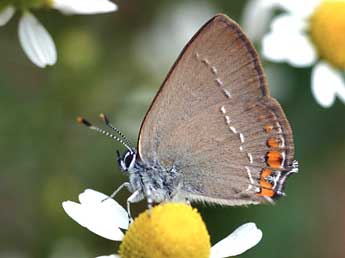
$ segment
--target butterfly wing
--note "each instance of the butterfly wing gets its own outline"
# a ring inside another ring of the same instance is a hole
[[[278,102],[269,95],[262,67],[254,48],[237,24],[224,15],[216,15],[201,28],[186,46],[173,66],[151,105],[141,126],[138,143],[139,155],[144,162],[158,161],[165,166],[174,166],[180,172],[182,180],[178,193],[191,198],[231,205],[237,205],[262,202],[265,197],[273,197],[281,188],[292,165],[294,150],[291,128]],[[275,182],[268,181],[279,172],[280,177]]]

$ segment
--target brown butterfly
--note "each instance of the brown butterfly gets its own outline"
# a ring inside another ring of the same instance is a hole
[[[294,146],[291,128],[279,103],[270,96],[262,66],[253,46],[238,24],[223,14],[219,14],[208,21],[194,36],[186,46],[171,69],[153,101],[142,123],[139,135],[137,150],[131,146],[127,138],[117,129],[111,125],[106,117],[102,116],[106,123],[120,135],[118,137],[92,125],[84,119],[79,120],[88,126],[121,142],[128,150],[123,156],[118,152],[118,161],[121,169],[129,178],[129,182],[125,183],[114,192],[113,197],[122,187],[126,187],[133,193],[128,200],[128,204],[146,198],[149,204],[172,200],[193,200],[230,205],[238,205],[255,204],[272,200],[284,195],[283,188],[288,176],[298,171],[298,165],[294,158]]]

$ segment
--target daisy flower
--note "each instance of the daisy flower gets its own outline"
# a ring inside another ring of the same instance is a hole
[[[128,214],[116,201],[101,193],[93,190],[88,189],[78,196],[80,203],[69,201],[63,202],[63,207],[66,213],[74,220],[91,231],[105,238],[116,241],[122,241],[119,250],[119,255],[115,254],[107,256],[100,256],[96,258],[118,258],[116,257],[129,258],[137,257],[144,258],[174,258],[178,257],[182,258],[186,257],[191,258],[221,258],[238,255],[255,246],[262,239],[262,231],[256,227],[255,223],[247,223],[239,227],[235,231],[212,247],[210,243],[210,237],[203,221],[199,213],[189,205],[178,203],[167,203],[158,205],[153,208],[142,213],[135,219],[133,223],[129,226]],[[127,230],[124,236],[123,230]]]
[[[267,2],[264,0],[252,0],[246,10],[246,25],[254,24],[250,17],[261,18],[266,21],[272,14],[271,10],[278,8],[282,9],[284,12],[274,18],[271,23],[270,30],[263,38],[262,43],[262,55],[267,59],[274,62],[286,62],[292,66],[300,68],[312,66],[311,79],[311,87],[312,93],[316,100],[321,106],[326,108],[332,106],[337,98],[345,103],[345,82],[342,74],[345,68],[345,0],[308,0],[304,1],[294,0],[270,0]],[[262,32],[262,26],[257,30]]]
[[[13,1],[15,4],[8,4],[5,6],[0,5],[0,26],[6,25],[15,13],[16,9],[20,10],[22,14],[19,23],[18,34],[20,43],[27,57],[37,66],[43,68],[49,65],[54,65],[57,60],[57,51],[53,40],[51,36],[48,32],[32,13],[28,10],[45,7],[56,9],[65,14],[93,14],[111,12],[116,10],[117,6],[108,0],[36,0],[34,1]]]

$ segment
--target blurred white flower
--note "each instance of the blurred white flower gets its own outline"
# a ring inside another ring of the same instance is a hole
[[[286,62],[295,67],[305,67],[314,64],[317,58],[316,51],[310,39],[304,33],[306,25],[303,21],[289,14],[282,14],[273,20],[271,26],[271,30],[268,34],[264,36],[262,43],[262,53],[264,57],[272,61],[281,62]]]
[[[78,196],[81,204],[69,201],[63,202],[63,207],[65,211],[71,218],[84,227],[88,228],[91,231],[105,238],[116,241],[121,241],[123,237],[123,234],[119,228],[127,229],[129,221],[127,212],[115,201],[104,194],[90,189],[88,189]],[[232,233],[212,247],[210,258],[223,258],[238,255],[245,252],[259,243],[262,238],[262,231],[256,227],[255,223],[246,223],[239,227]],[[119,258],[118,255],[113,254],[108,256],[100,256],[96,258]]]
[[[0,26],[3,26],[4,25],[11,19],[15,12],[15,8],[11,5],[8,6],[4,8],[4,9],[0,11]]]
[[[117,10],[117,5],[116,5],[108,0],[54,0],[51,2],[51,6],[65,14],[92,14],[103,13],[112,12]]]
[[[327,63],[320,61],[314,68],[312,72],[312,93],[314,96],[322,106],[327,107],[331,106],[334,102],[337,95],[345,104],[345,92],[344,81],[341,72],[333,68]]]
[[[56,48],[52,38],[46,29],[42,25],[31,13],[25,12],[20,19],[18,33],[20,42],[23,49],[26,54],[31,61],[37,66],[42,68],[48,65],[52,65],[56,63],[57,57]]]
[[[273,16],[273,10],[278,4],[276,0],[248,0],[244,8],[242,15],[241,24],[247,34],[252,41],[257,41],[263,36],[267,29],[269,23]]]
[[[37,66],[43,68],[49,65],[54,65],[57,60],[57,51],[53,40],[51,36],[41,23],[26,9],[20,19],[18,33],[20,42],[23,49],[28,58]],[[45,4],[52,8],[56,9],[65,14],[91,14],[111,12],[117,10],[117,6],[109,0],[48,0]],[[0,11],[0,26],[5,25],[15,13],[15,6],[9,5]]]
[[[318,103],[323,107],[327,108],[333,105],[337,97],[345,104],[345,82],[341,71],[345,70],[345,39],[344,35],[345,23],[345,0],[309,0],[305,1],[293,0],[270,0],[269,3],[262,0],[252,0],[262,7],[250,11],[255,13],[256,11],[265,10],[262,14],[268,16],[273,14],[268,11],[278,7],[286,11],[274,18],[271,24],[270,32],[265,35],[262,41],[262,53],[265,58],[274,62],[285,62],[295,67],[304,67],[313,66],[311,85],[313,95]]]

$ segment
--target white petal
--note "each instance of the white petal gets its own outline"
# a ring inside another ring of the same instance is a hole
[[[222,258],[231,256],[235,256],[243,253],[249,249],[255,246],[261,240],[262,236],[262,231],[256,227],[255,223],[246,223],[238,228],[231,234],[224,239],[219,242],[211,248],[211,254],[210,258]]]
[[[96,191],[92,189],[86,189],[83,193],[79,194],[79,201],[83,204],[91,204],[98,203],[103,200],[108,198],[108,196],[100,192]],[[116,203],[115,200],[114,202]],[[120,205],[119,206],[122,208]]]
[[[104,256],[100,256],[94,258],[120,258],[120,256],[118,255],[112,254],[114,255]]]
[[[332,106],[335,101],[337,95],[345,104],[345,83],[340,72],[336,70],[328,64],[324,62],[319,62],[314,68],[312,72],[312,93],[316,100],[322,107],[327,108]]]
[[[243,11],[242,22],[241,21],[242,26],[250,38],[254,41],[259,40],[263,35],[266,30],[267,30],[269,22],[273,15],[273,8],[277,5],[277,1],[267,0],[250,0],[245,6]]]
[[[91,231],[105,238],[116,241],[122,240],[123,234],[119,228],[127,229],[129,222],[127,212],[111,198],[105,200],[108,196],[90,189],[79,195],[79,197],[81,204],[69,201],[63,202],[63,207],[67,214],[78,223],[84,227],[88,228]]]
[[[90,209],[83,206],[77,203],[69,201],[65,201],[62,205],[66,213],[74,220],[82,226],[99,235],[105,238],[116,241],[121,241],[123,237],[122,231],[116,226],[110,225],[112,224],[107,224],[103,223],[101,216],[95,218],[95,212]]]
[[[315,63],[317,59],[317,53],[311,41],[307,36],[300,34],[296,34],[295,36],[290,38],[290,44],[286,51],[287,57],[287,62],[291,65],[295,67],[304,67],[309,66]]]
[[[25,12],[21,18],[19,24],[19,39],[23,49],[26,54],[31,61],[38,66],[42,68],[46,66],[55,64],[57,59],[57,55],[55,45],[50,35],[47,31],[35,17],[29,12]]]
[[[262,53],[264,57],[272,61],[278,62],[282,62],[284,61],[295,67],[306,67],[311,65],[315,62],[317,58],[317,54],[315,49],[308,37],[300,33],[295,33],[291,31],[278,31],[274,30],[266,35],[263,39],[262,44]]]
[[[108,0],[53,0],[52,5],[53,8],[57,9],[63,13],[66,14],[92,14],[103,13],[112,12],[117,10],[117,5]]]
[[[0,26],[2,26],[6,24],[7,24],[7,22],[11,19],[15,12],[15,8],[11,5],[10,5],[6,7],[1,11],[0,12]]]
[[[109,219],[114,220],[116,220],[118,227],[125,229],[128,229],[129,224],[128,215],[127,211],[113,199],[108,196],[104,194],[91,189],[86,189],[84,192],[79,195],[79,199],[81,203],[85,206],[90,207],[96,206],[100,209],[101,209],[105,217],[105,215],[109,216]]]
[[[283,43],[279,33],[271,32],[267,34],[263,37],[262,44],[262,55],[267,59],[276,62],[283,62],[285,59],[285,44],[284,40]]]
[[[282,32],[289,32],[296,33],[303,32],[307,27],[307,22],[304,20],[290,14],[288,14],[284,13],[284,14],[279,15],[272,21],[271,26],[272,31]]]

